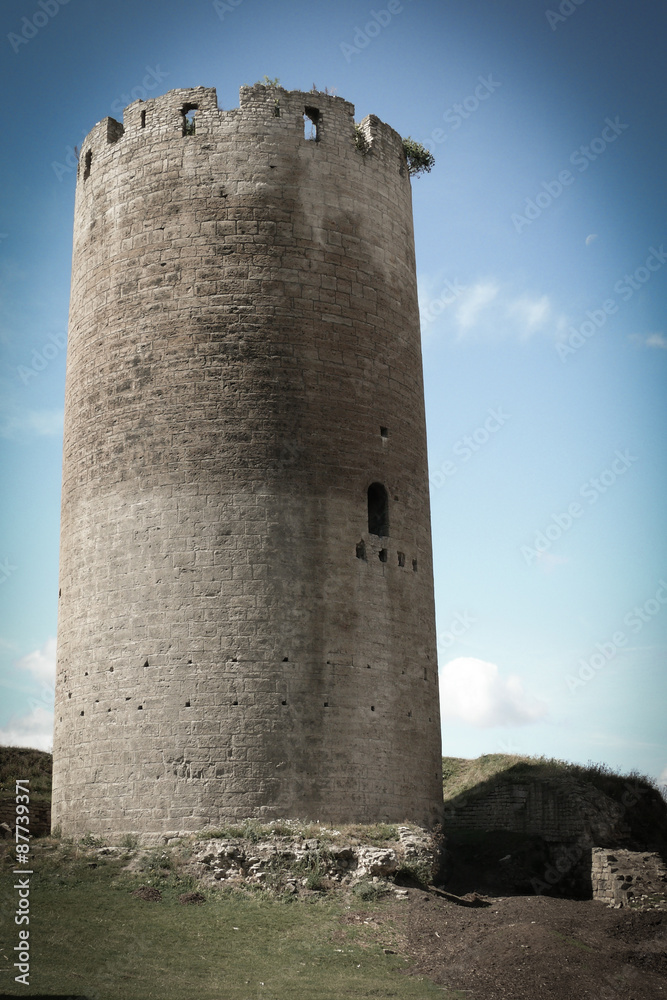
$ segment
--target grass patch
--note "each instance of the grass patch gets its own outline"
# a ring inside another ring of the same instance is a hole
[[[369,880],[363,880],[355,884],[352,890],[353,895],[365,902],[377,902],[387,892],[386,887],[378,883],[375,883]]]
[[[252,819],[235,824],[227,824],[218,828],[201,830],[196,836],[201,839],[244,839],[254,843],[264,840],[270,840],[274,837],[287,837],[292,839],[317,840],[327,843],[332,843],[343,840],[352,844],[364,844],[372,846],[378,846],[398,839],[398,825],[385,823],[367,824],[344,824],[334,828],[313,822],[302,823],[288,820],[265,823]]]
[[[349,907],[344,897],[314,896],[288,904],[262,893],[205,890],[202,905],[184,905],[178,901],[185,891],[177,852],[167,866],[162,851],[147,852],[138,871],[127,871],[123,856],[106,856],[77,844],[34,852],[31,892],[31,993],[69,993],[93,996],[98,1000],[212,1000],[247,1000],[252,997],[336,1000],[340,998],[424,998],[448,996],[427,980],[405,976],[406,962],[398,955],[386,955],[377,929],[342,924]],[[132,895],[133,888],[150,880],[159,885],[161,899],[152,903]]]
[[[556,937],[565,943],[573,947],[590,952],[596,951],[594,948],[575,938],[563,934],[551,928],[551,933]]]
[[[31,799],[42,801],[50,803],[51,797],[52,771],[52,757],[50,753],[34,749],[2,746],[0,750],[0,797],[15,797],[15,783],[17,779],[29,779]]]
[[[657,790],[652,779],[634,772],[624,776],[604,764],[591,762],[584,766],[542,756],[531,757],[507,754],[489,754],[473,759],[443,757],[443,793],[446,802],[491,780],[512,782],[526,780],[577,780],[591,785],[613,798],[627,791],[627,785],[653,792]]]

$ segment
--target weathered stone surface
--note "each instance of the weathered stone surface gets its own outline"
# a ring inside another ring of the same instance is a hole
[[[389,848],[366,847],[368,848],[360,848],[357,854],[357,868],[356,873],[359,877],[372,876],[385,877],[396,872],[400,862],[396,850]]]
[[[240,107],[222,112],[213,89],[178,90],[126,108],[122,125],[106,118],[84,139],[77,182],[64,437],[59,618],[52,819],[66,835],[131,833],[166,838],[244,817],[289,817],[336,822],[412,821],[429,826],[441,816],[441,762],[425,425],[410,186],[399,134],[374,117],[363,125],[369,149],[356,148],[352,105],[338,97],[259,87],[242,89]],[[377,482],[388,490],[388,525],[369,521],[368,489]],[[316,141],[304,138],[304,109],[319,118]],[[184,135],[184,110],[196,107],[196,134]]]
[[[316,869],[320,876],[352,884],[364,879],[391,879],[405,863],[433,864],[434,858],[433,844],[428,832],[402,828],[404,836],[381,847],[340,842],[335,843],[306,839],[279,837],[253,842],[241,839],[213,839],[195,842],[192,854],[193,873],[199,878],[203,873],[214,880],[240,880],[263,883],[269,874],[280,874],[282,882],[297,881],[289,878],[290,869],[294,868],[302,873]]]
[[[462,794],[455,803],[445,805],[444,832],[464,830],[504,830],[520,833],[541,835],[545,841],[559,842],[577,840],[587,843],[603,843],[626,834],[626,808],[590,785],[579,786],[574,782],[557,780],[550,781],[534,781],[500,784],[485,794],[468,795]]]
[[[657,852],[642,852],[598,847],[592,850],[591,869],[592,897],[612,905],[622,906],[631,905],[656,905],[662,908],[667,908],[667,865]]]

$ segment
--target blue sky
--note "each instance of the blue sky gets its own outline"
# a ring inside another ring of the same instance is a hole
[[[123,105],[181,86],[216,86],[220,107],[237,107],[239,87],[269,75],[288,88],[328,87],[355,104],[357,121],[370,112],[433,149],[434,171],[412,181],[426,388],[444,753],[462,756],[507,751],[600,761],[667,781],[666,683],[667,565],[664,523],[667,342],[667,203],[664,192],[667,73],[663,50],[667,12],[659,3],[634,4],[617,0],[474,0],[311,3],[225,0],[116,0],[11,0],[2,8],[3,176],[0,212],[0,449],[3,515],[0,531],[0,740],[46,747],[49,740],[56,627],[59,501],[65,354],[75,173],[73,147],[105,115],[121,117]]]

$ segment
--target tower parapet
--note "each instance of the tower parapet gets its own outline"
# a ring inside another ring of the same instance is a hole
[[[425,425],[410,186],[400,135],[372,115],[363,121],[359,142],[352,105],[339,97],[260,86],[242,89],[240,108],[220,111],[214,88],[179,90],[125,108],[122,125],[107,117],[83,142],[77,182],[64,435],[59,628],[54,753],[53,821],[68,834],[170,834],[246,817],[434,823],[441,811],[440,737]]]

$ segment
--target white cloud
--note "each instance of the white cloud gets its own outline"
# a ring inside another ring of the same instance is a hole
[[[420,318],[426,340],[436,332],[460,341],[466,339],[496,339],[507,337],[524,341],[538,333],[546,333],[556,337],[561,336],[567,325],[567,318],[556,311],[548,295],[538,295],[517,291],[493,279],[481,280],[472,285],[461,285],[458,280],[421,276],[419,282]]]
[[[566,564],[570,561],[568,557],[561,556],[547,552],[538,552],[536,560],[536,564],[541,570],[547,574],[553,572],[556,568],[558,566]]]
[[[39,705],[23,716],[11,717],[6,727],[0,729],[0,745],[27,747],[45,750],[50,752],[52,748],[53,724],[54,719],[53,712]]]
[[[590,234],[586,237],[585,241],[585,245],[588,246],[592,243],[598,238],[598,234]]]
[[[667,338],[660,331],[649,335],[635,334],[631,334],[629,339],[642,346],[650,348],[667,349]]]
[[[39,649],[35,650],[16,661],[17,667],[28,671],[38,680],[48,684],[53,687],[55,683],[56,659],[56,638],[51,638]]]
[[[459,335],[463,335],[467,331],[477,325],[480,315],[497,297],[500,289],[498,285],[492,282],[479,283],[466,289],[460,298],[456,312],[456,319],[459,330]]]
[[[527,694],[523,689],[520,678],[514,674],[503,679],[496,664],[471,657],[459,657],[445,664],[440,671],[440,694],[442,718],[456,719],[481,728],[497,726],[512,726],[528,724],[545,717],[547,708],[544,702]]]
[[[63,428],[63,410],[26,410],[5,416],[0,425],[0,437],[12,439],[24,434],[29,434],[39,436],[50,436],[61,435]]]
[[[525,296],[516,299],[508,303],[506,309],[508,317],[516,319],[520,337],[527,338],[544,326],[550,318],[551,308],[548,297],[544,295],[537,299],[531,299]]]

